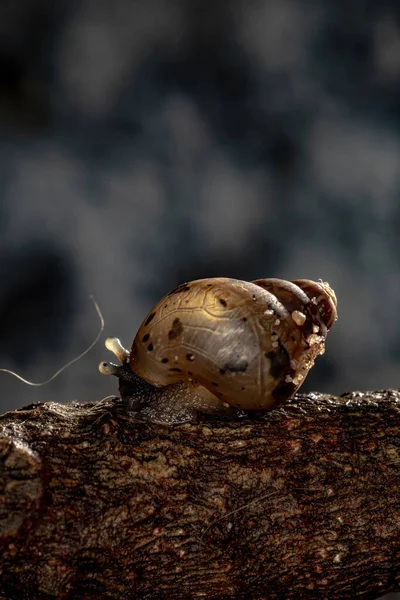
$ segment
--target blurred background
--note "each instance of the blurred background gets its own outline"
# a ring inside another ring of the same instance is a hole
[[[319,358],[302,389],[338,393],[400,386],[400,203],[400,7],[394,2],[357,1],[235,0],[214,3],[195,0],[75,0],[1,0],[0,13],[0,364],[38,382],[85,349],[95,336],[100,323],[89,297],[93,293],[103,312],[106,325],[100,344],[46,387],[31,388],[0,372],[1,412],[38,400],[93,401],[117,391],[117,380],[100,376],[96,368],[101,359],[112,358],[103,345],[106,335],[117,335],[129,348],[140,322],[160,297],[184,281],[208,276],[229,276],[249,280],[262,277],[327,279],[337,292],[340,316],[328,338],[326,356]]]
[[[318,360],[302,389],[338,393],[400,386],[400,238],[400,6],[394,1],[285,0],[208,2],[189,0],[0,0],[0,364],[36,381],[44,380],[94,339],[100,323],[89,297],[93,293],[107,322],[101,344],[44,388],[31,388],[0,372],[1,412],[38,400],[93,401],[117,391],[117,381],[98,374],[97,363],[110,356],[102,344],[107,335],[118,335],[128,347],[145,315],[162,296],[184,281],[208,276],[230,276],[243,279],[267,277],[325,279],[335,288],[339,302],[339,319],[328,338],[326,355]]]

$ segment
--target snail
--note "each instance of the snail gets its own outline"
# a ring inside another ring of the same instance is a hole
[[[279,406],[290,398],[302,384],[316,357],[324,352],[324,342],[329,330],[337,318],[337,303],[335,294],[327,282],[306,280],[261,279],[251,282],[227,278],[207,278],[182,284],[159,301],[144,320],[135,337],[130,351],[124,348],[118,338],[107,338],[105,347],[116,355],[121,364],[102,362],[99,366],[100,373],[118,376],[120,394],[128,412],[147,420],[160,423],[180,423],[194,420],[198,412],[231,416],[246,414],[251,411],[267,411]]]

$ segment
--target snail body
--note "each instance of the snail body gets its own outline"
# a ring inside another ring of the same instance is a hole
[[[118,375],[120,382],[120,392],[127,408],[142,417],[161,422],[180,422],[193,419],[197,411],[233,415],[240,411],[269,410],[280,405],[293,395],[303,382],[317,355],[322,354],[327,333],[337,317],[335,295],[327,283],[306,280],[286,281],[278,279],[263,279],[249,282],[226,278],[200,279],[181,285],[159,301],[142,323],[136,335],[130,352],[124,349],[116,338],[108,338],[106,345],[121,360],[122,366],[100,363],[101,373]]]

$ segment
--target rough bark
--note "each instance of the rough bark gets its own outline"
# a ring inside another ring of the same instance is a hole
[[[10,599],[150,599],[187,600],[193,598],[221,599],[325,598],[334,599],[375,598],[400,589],[400,393],[393,391],[368,393],[351,393],[338,398],[319,394],[298,395],[284,407],[257,418],[232,421],[203,416],[197,423],[174,426],[153,425],[128,418],[119,399],[106,399],[95,404],[36,404],[0,417],[0,593]]]

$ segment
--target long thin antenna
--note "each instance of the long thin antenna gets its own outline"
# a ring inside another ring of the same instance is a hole
[[[15,372],[4,368],[0,368],[0,372],[7,373],[15,377],[24,383],[31,386],[39,387],[45,385],[49,383],[70,366],[82,358],[95,346],[99,339],[104,329],[104,319],[98,304],[92,295],[90,297],[93,303],[100,320],[100,329],[96,337],[92,343],[81,353],[76,357],[71,360],[55,372],[51,377],[44,381],[39,383],[30,381],[24,378]]]

